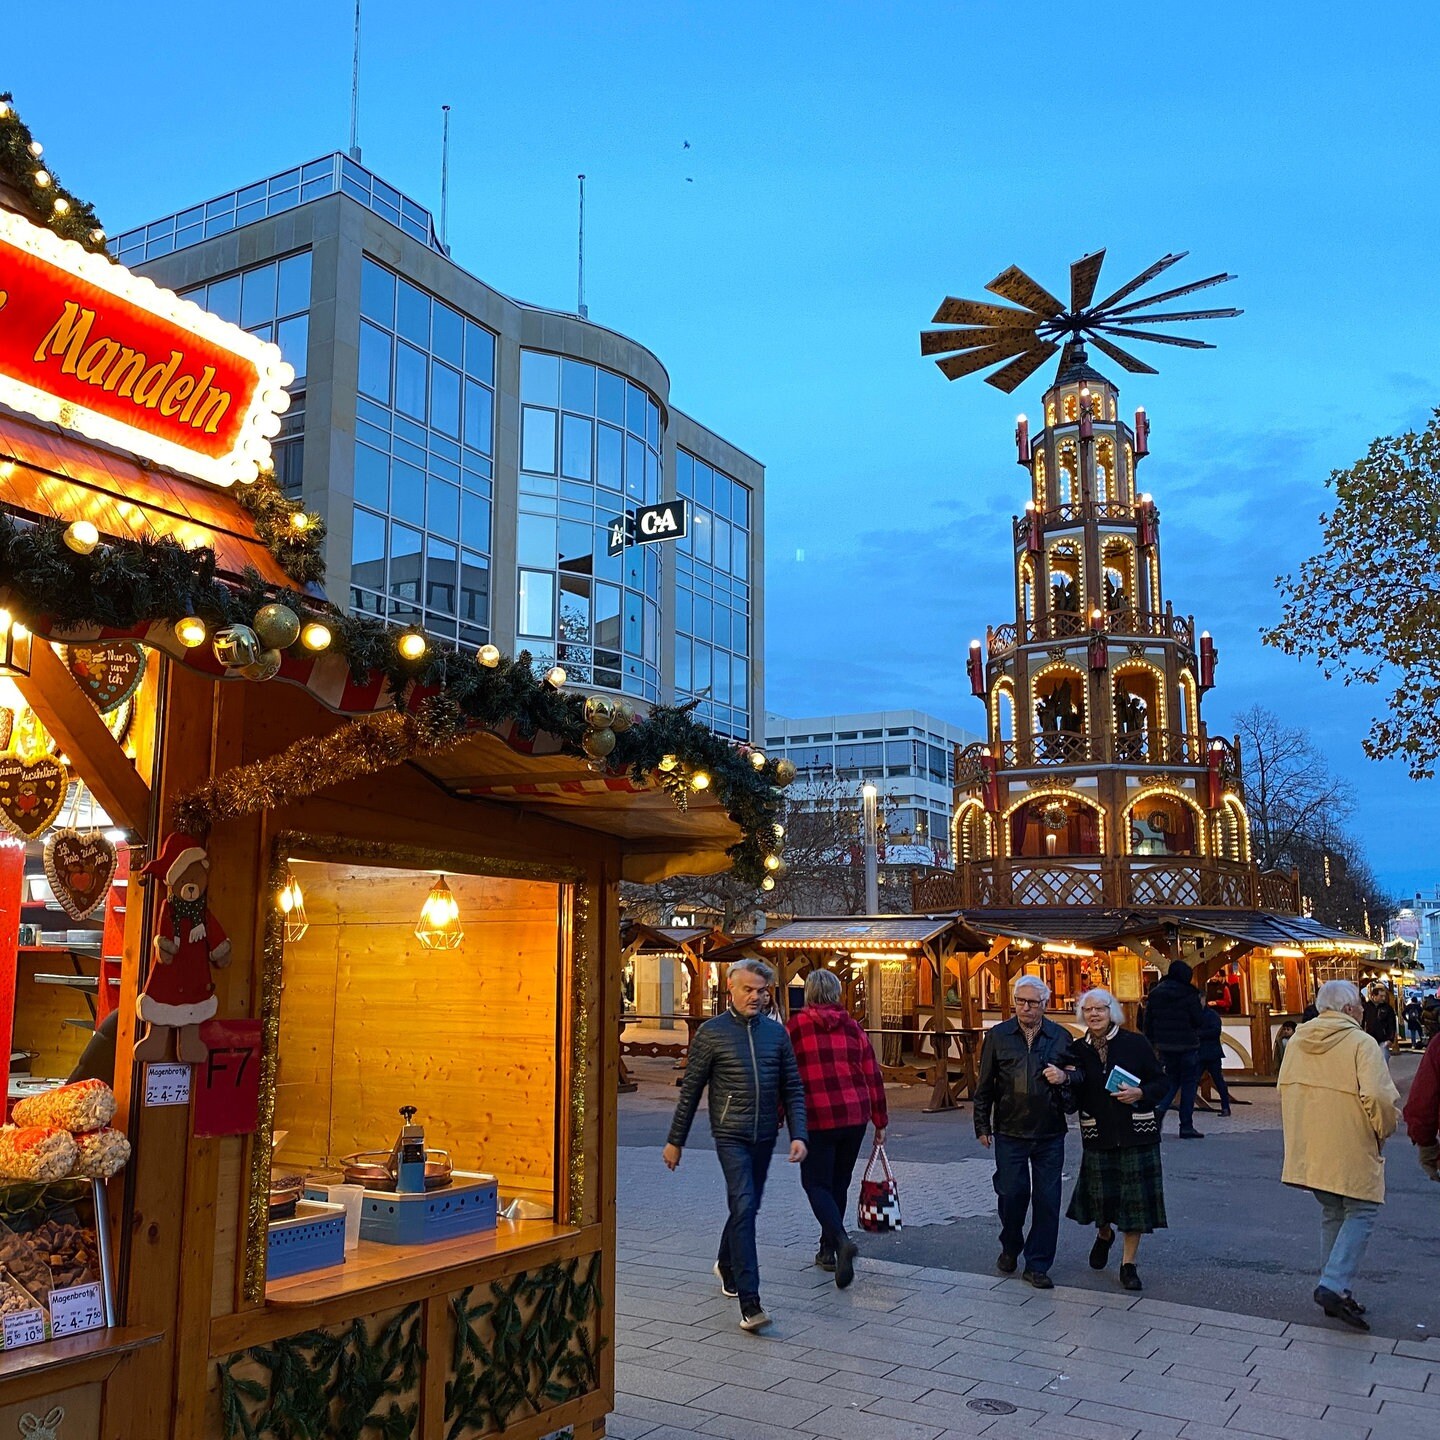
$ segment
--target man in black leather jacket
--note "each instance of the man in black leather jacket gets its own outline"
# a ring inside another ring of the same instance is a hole
[[[672,1171],[678,1167],[702,1091],[709,1085],[707,1107],[717,1155],[726,1180],[729,1215],[721,1236],[715,1271],[726,1295],[739,1297],[742,1327],[753,1332],[771,1323],[760,1302],[755,1223],[777,1137],[782,1104],[791,1138],[788,1160],[797,1164],[805,1159],[807,1134],[803,1088],[787,1029],[764,1015],[764,1003],[776,975],[762,962],[746,959],[731,966],[729,974],[730,1005],[726,1012],[700,1025],[691,1044],[680,1095],[662,1158]]]
[[[1192,1123],[1195,1097],[1201,1071],[1200,1048],[1205,1009],[1200,993],[1193,984],[1193,970],[1186,962],[1176,959],[1170,964],[1165,977],[1154,985],[1147,996],[1144,1031],[1163,1064],[1170,1084],[1165,1097],[1155,1106],[1156,1120],[1163,1130],[1164,1113],[1179,1096],[1180,1138],[1204,1138]]]
[[[1015,981],[1012,996],[1015,1015],[986,1032],[974,1098],[974,1121],[977,1138],[988,1148],[994,1145],[1001,1249],[996,1266],[1003,1273],[1012,1274],[1022,1253],[1026,1264],[1022,1278],[1040,1290],[1054,1288],[1048,1273],[1054,1261],[1058,1238],[1066,1124],[1063,1103],[1072,1038],[1067,1030],[1043,1016],[1051,991],[1038,976],[1022,975]],[[1029,1234],[1024,1231],[1034,1202]]]

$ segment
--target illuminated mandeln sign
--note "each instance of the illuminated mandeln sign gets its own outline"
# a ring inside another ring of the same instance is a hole
[[[0,403],[220,486],[253,479],[270,456],[270,438],[278,432],[294,373],[278,349],[147,280],[0,208]]]

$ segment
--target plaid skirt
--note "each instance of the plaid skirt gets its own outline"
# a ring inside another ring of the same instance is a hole
[[[1069,1218],[1086,1225],[1110,1225],[1121,1233],[1148,1232],[1167,1227],[1164,1200],[1160,1145],[1106,1149],[1084,1148],[1079,1176],[1066,1213]]]

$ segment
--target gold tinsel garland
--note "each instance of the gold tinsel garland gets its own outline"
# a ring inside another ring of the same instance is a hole
[[[573,886],[572,927],[572,1021],[570,1091],[570,1127],[568,1163],[568,1221],[577,1227],[585,1223],[586,1158],[585,1133],[589,1079],[589,1006],[596,1001],[592,991],[592,974],[589,923],[590,912],[588,888],[583,884]]]
[[[416,756],[436,754],[461,740],[464,728],[443,711],[431,709],[407,715],[392,711],[357,719],[326,736],[298,740],[274,756],[224,771],[176,802],[175,826],[184,833],[203,836],[216,821],[234,819],[293,803],[328,787],[387,769]]]

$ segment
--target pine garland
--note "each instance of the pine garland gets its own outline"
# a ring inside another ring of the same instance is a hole
[[[327,528],[322,518],[284,495],[275,480],[273,469],[266,467],[253,484],[234,486],[232,493],[250,517],[258,535],[289,578],[299,585],[323,584],[325,577],[323,546]],[[304,523],[297,526],[296,517],[302,517]]]
[[[103,230],[91,204],[66,189],[43,156],[36,157],[31,148],[34,138],[14,107],[12,93],[0,91],[0,173],[31,205],[35,213],[50,230],[61,238],[75,242],[88,251],[108,256]],[[36,178],[38,172],[49,175],[49,184],[41,185]],[[56,207],[57,199],[65,202],[59,211]]]

